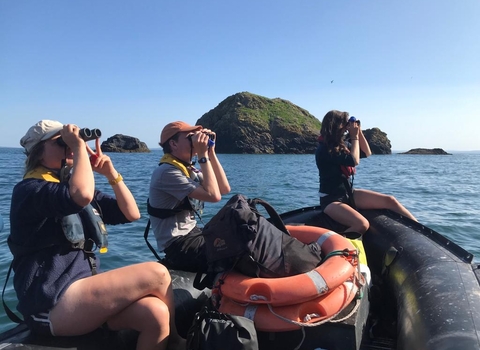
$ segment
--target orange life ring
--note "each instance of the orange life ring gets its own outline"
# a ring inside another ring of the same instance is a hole
[[[357,283],[345,282],[329,293],[303,303],[276,307],[267,305],[253,304],[241,304],[223,296],[220,302],[219,312],[244,316],[254,321],[256,330],[271,332],[289,331],[299,329],[301,324],[317,323],[325,320],[335,315],[341,311],[355,298],[358,288]]]
[[[348,256],[342,255],[335,255],[329,258],[316,268],[306,273],[280,278],[252,278],[233,271],[226,274],[220,287],[221,295],[240,303],[270,304],[276,306],[296,304],[317,298],[343,285],[344,282],[352,278],[356,274],[358,261],[356,258],[352,258],[353,254]],[[323,228],[311,226],[298,226],[286,225],[292,236],[305,243],[318,242],[321,247],[323,255],[338,251],[356,252],[354,245],[347,239],[337,233]]]

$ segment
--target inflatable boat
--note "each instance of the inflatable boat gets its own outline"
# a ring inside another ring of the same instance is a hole
[[[334,318],[320,325],[284,331],[258,330],[260,349],[280,349],[371,350],[375,349],[396,350],[416,349],[423,350],[480,350],[480,265],[472,263],[473,255],[445,237],[423,225],[386,210],[368,210],[361,213],[370,221],[370,228],[362,238],[369,269],[369,282],[361,287],[362,298],[353,301]],[[18,326],[0,335],[0,349],[51,350],[55,349],[122,350],[135,349],[136,335],[134,331],[110,332],[100,330],[81,337],[38,338],[32,335],[24,325]],[[195,313],[210,295],[210,290],[199,291],[193,287],[194,274],[180,271],[171,271],[175,295],[176,321],[180,334],[185,336]],[[344,228],[328,219],[317,207],[309,207],[281,214],[282,218],[287,225],[321,227],[341,233]]]

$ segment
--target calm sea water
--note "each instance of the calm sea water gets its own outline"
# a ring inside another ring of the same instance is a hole
[[[480,164],[480,153],[456,153],[450,156],[399,155],[375,156],[361,160],[355,180],[355,186],[394,195],[414,214],[421,223],[446,236],[474,254],[476,263],[480,261],[480,246],[477,240],[480,236],[480,186],[478,182],[476,164]],[[313,155],[219,155],[232,187],[232,194],[241,193],[251,198],[258,197],[266,200],[280,212],[318,204],[318,177]],[[127,225],[109,226],[109,252],[102,256],[102,269],[109,269],[125,265],[155,259],[143,240],[144,229],[147,222],[146,203],[151,172],[156,166],[162,154],[160,149],[147,154],[109,154],[117,169],[121,173],[137,200],[143,217],[136,222]],[[0,234],[0,281],[2,288],[11,259],[6,240],[9,230],[9,212],[12,187],[21,179],[25,156],[20,148],[0,148],[0,214],[4,222],[4,229]],[[206,223],[232,195],[228,195],[219,203],[207,203],[203,216]],[[5,294],[5,300],[11,309],[15,309],[15,296],[10,278]],[[1,308],[0,315],[0,333],[14,326]],[[96,187],[107,192],[112,191],[104,178],[98,177]]]

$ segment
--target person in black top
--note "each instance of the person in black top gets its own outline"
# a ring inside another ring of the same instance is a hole
[[[331,110],[323,118],[318,145],[315,156],[319,174],[320,188],[319,192],[321,209],[332,219],[347,227],[344,232],[356,232],[362,234],[369,229],[369,221],[355,209],[389,209],[416,221],[415,217],[394,197],[369,190],[352,188],[352,182],[356,167],[359,163],[361,158],[371,156],[371,150],[362,132],[360,125],[360,121],[349,117],[349,113],[335,110]]]

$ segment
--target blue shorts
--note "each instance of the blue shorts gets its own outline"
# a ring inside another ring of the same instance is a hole
[[[35,315],[31,315],[25,318],[25,322],[31,331],[33,333],[37,335],[48,336],[55,336],[52,325],[49,318],[51,312],[46,312],[42,313],[39,313]]]
[[[49,318],[50,316],[50,312],[40,313],[25,318],[25,322],[28,327],[32,333],[36,335],[45,336],[55,336],[51,322]],[[108,331],[110,330],[106,322],[98,329],[102,329]]]

